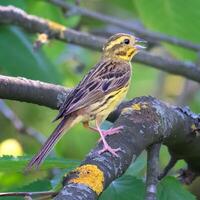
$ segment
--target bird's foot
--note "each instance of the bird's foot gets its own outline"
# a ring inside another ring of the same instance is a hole
[[[111,147],[106,143],[104,143],[104,145],[103,149],[99,150],[98,153],[101,154],[107,151],[109,152],[114,156],[118,157],[120,156],[116,153],[119,151],[121,151],[121,148],[118,148],[114,149]]]
[[[105,137],[109,135],[113,135],[119,133],[121,129],[122,131],[123,127],[124,126],[118,126],[120,127],[112,128],[111,128],[107,130],[102,130],[102,133],[104,136]]]

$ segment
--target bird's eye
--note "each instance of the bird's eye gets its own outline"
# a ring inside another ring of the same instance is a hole
[[[129,44],[130,42],[130,40],[128,39],[124,39],[124,44]]]

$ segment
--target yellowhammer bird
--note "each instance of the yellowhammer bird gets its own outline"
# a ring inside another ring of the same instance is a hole
[[[138,43],[145,42],[129,34],[120,33],[114,35],[108,39],[103,48],[103,53],[99,63],[95,65],[82,80],[70,93],[61,107],[58,115],[55,120],[61,119],[61,121],[43,146],[39,153],[34,156],[28,165],[28,169],[32,168],[33,166],[38,167],[62,136],[64,130],[67,130],[75,124],[82,121],[84,125],[89,128],[99,132],[103,143],[103,149],[99,151],[100,154],[106,151],[110,152],[113,156],[118,156],[117,152],[121,148],[114,149],[109,146],[105,139],[106,136],[118,133],[122,126],[116,128],[112,128],[108,130],[101,130],[100,125],[124,98],[129,88],[131,76],[131,66],[130,62],[133,57],[143,46]],[[96,121],[96,128],[89,127],[89,121],[94,120]]]

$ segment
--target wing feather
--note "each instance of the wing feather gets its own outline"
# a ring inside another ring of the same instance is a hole
[[[103,62],[102,61],[94,67],[82,80],[77,86],[74,90],[72,90],[61,107],[58,115],[55,120],[66,116],[67,115],[80,109],[88,106],[99,101],[102,101],[107,94],[113,91],[115,91],[127,85],[131,75],[131,68],[129,63],[123,62],[121,62],[107,61]]]

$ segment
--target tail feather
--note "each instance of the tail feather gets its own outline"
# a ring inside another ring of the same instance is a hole
[[[64,118],[58,125],[42,147],[40,151],[34,156],[28,164],[26,168],[27,171],[32,169],[34,166],[37,169],[41,164],[55,145],[63,135],[64,133],[64,129],[67,128],[67,130],[74,124],[75,118],[71,117],[67,118]]]

